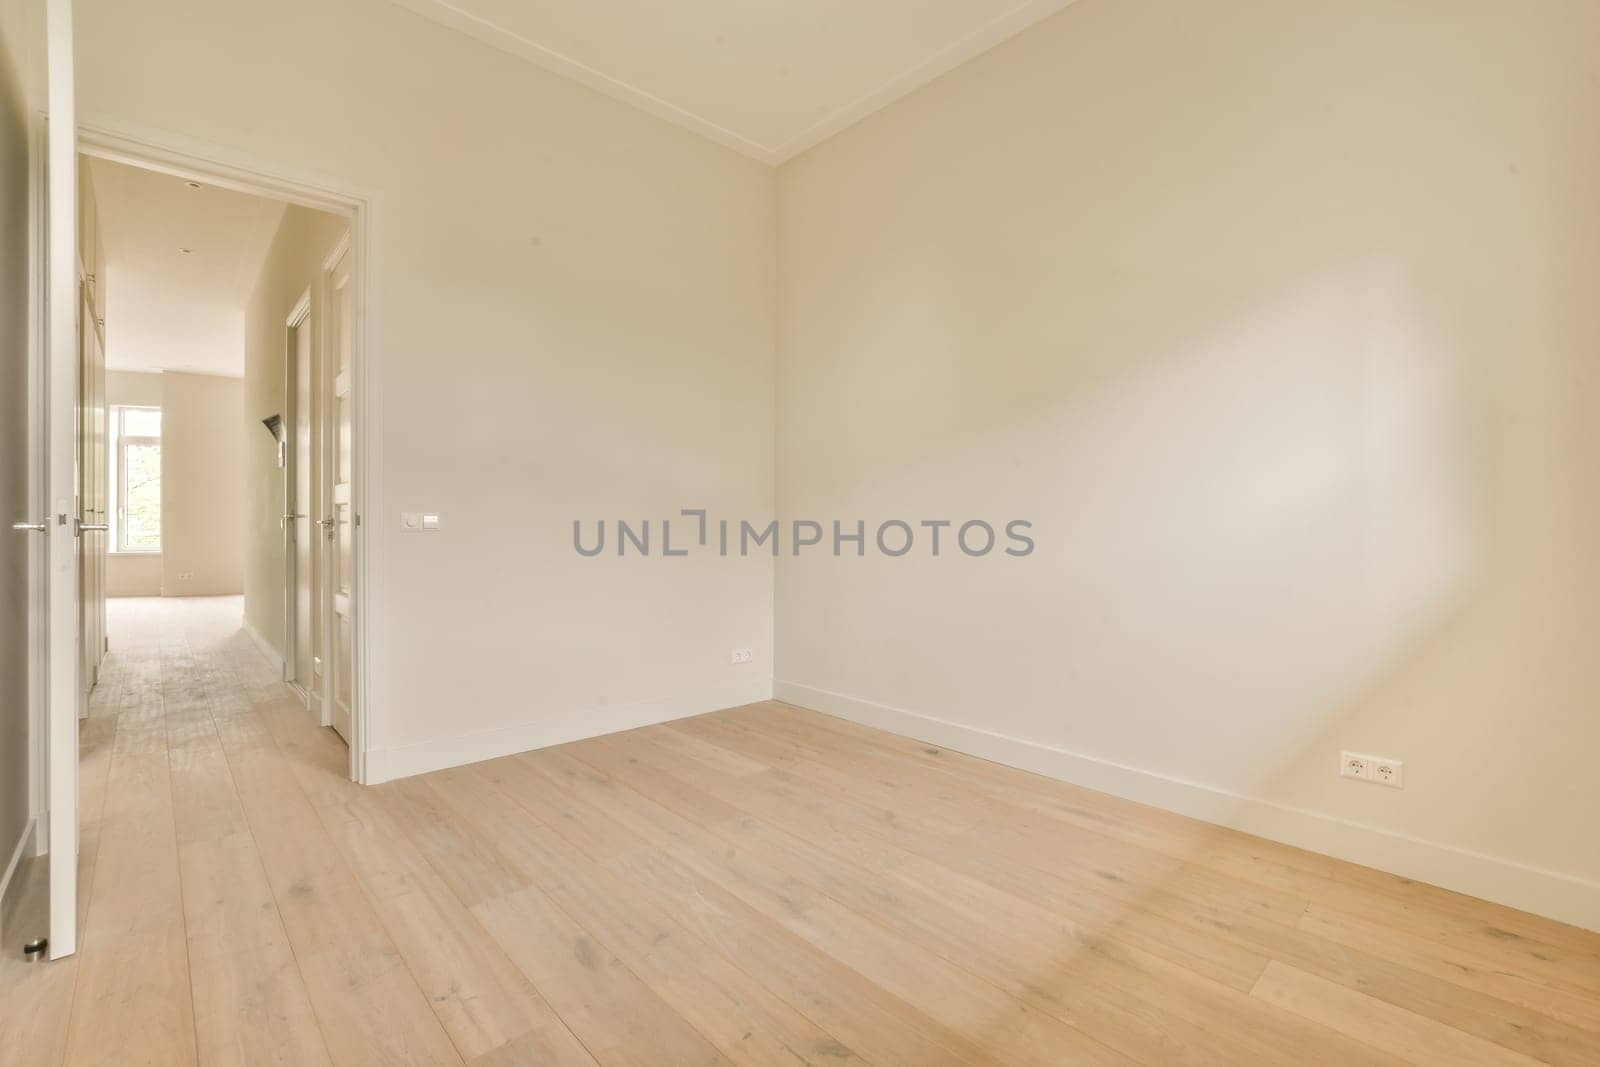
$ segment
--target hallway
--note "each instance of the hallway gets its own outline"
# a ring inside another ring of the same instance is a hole
[[[130,598],[108,600],[110,650],[80,730],[80,953],[48,967],[5,961],[8,994],[20,1009],[6,1023],[26,1028],[0,1042],[0,1063],[110,1063],[258,1062],[266,1053],[285,1063],[325,1063],[327,1057],[286,930],[279,899],[304,900],[312,883],[268,876],[270,858],[285,875],[320,857],[290,858],[316,839],[292,840],[314,816],[287,757],[290,730],[325,743],[317,754],[331,773],[346,752],[336,736],[315,726],[241,627],[242,597]],[[39,897],[43,863],[29,873],[30,897]],[[359,891],[347,884],[347,904],[360,904]]]

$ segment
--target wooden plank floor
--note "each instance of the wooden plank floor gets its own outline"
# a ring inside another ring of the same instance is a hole
[[[1600,1064],[1600,935],[1156,811],[784,705],[761,704],[362,790],[344,779],[345,747],[300,708],[238,626],[238,599],[113,602],[113,653],[83,729],[82,948],[72,960],[24,965],[8,940],[0,967],[0,1064],[911,1064]],[[30,870],[22,892],[38,906],[42,871]]]

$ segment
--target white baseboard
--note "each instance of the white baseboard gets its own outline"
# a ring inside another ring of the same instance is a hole
[[[1033,742],[793,682],[778,681],[773,688],[776,699],[992,761],[1501,904],[1600,932],[1600,883],[1319,813],[1250,797]]]
[[[252,639],[262,653],[277,670],[282,677],[284,669],[284,657],[275,646],[264,637],[247,619],[242,619],[242,628]]]
[[[737,681],[675,697],[637,703],[594,706],[554,717],[486,732],[442,738],[367,753],[366,772],[368,785],[669,721],[770,699],[773,691],[770,676]]]
[[[29,850],[30,843],[34,841],[35,820],[30,818],[24,826],[14,847],[11,851],[3,874],[0,874],[0,911],[2,911],[14,875],[24,854]]]

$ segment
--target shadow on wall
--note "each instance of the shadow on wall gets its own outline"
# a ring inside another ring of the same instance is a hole
[[[1493,281],[1440,263],[1388,254],[1315,267],[1288,285],[1261,275],[1194,279],[1187,302],[1150,316],[1164,286],[1099,282],[1092,299],[1049,305],[1030,293],[1002,312],[1022,337],[1000,366],[976,358],[985,316],[964,321],[961,297],[982,281],[919,251],[902,279],[893,265],[873,275],[859,305],[875,305],[868,334],[830,364],[845,417],[807,442],[784,481],[790,515],[933,516],[1022,514],[1036,522],[1040,551],[1018,563],[917,556],[860,567],[826,559],[781,562],[782,611],[830,618],[825,667],[809,641],[780,677],[1220,790],[1594,879],[1596,856],[1573,853],[1570,820],[1551,819],[1552,782],[1582,782],[1586,643],[1595,635],[1593,604],[1572,589],[1594,587],[1594,493],[1583,474],[1581,352],[1569,347],[1514,361],[1530,292],[1464,308],[1458,295]],[[1336,777],[1341,748],[1407,760],[1406,791],[1375,790]],[[1104,349],[1055,357],[1061,337],[1106,337]],[[801,469],[820,454],[825,483]]]
[[[955,499],[976,515],[1025,514],[1042,534],[1036,556],[1005,568],[992,560],[914,556],[875,569],[870,590],[833,560],[806,569],[827,591],[790,590],[796,599],[831,596],[846,604],[864,655],[882,656],[885,646],[920,661],[918,687],[949,702],[994,704],[997,729],[1007,704],[1044,691],[1072,694],[1072,706],[1047,737],[1029,729],[1021,736],[1112,759],[1130,732],[1145,744],[1139,766],[1270,794],[1272,774],[1329,731],[1329,717],[1457,614],[1479,591],[1490,537],[1483,483],[1474,481],[1474,427],[1486,418],[1463,393],[1468,369],[1392,264],[1375,264],[1314,275],[1264,304],[1196,300],[1233,313],[1206,328],[1180,315],[1126,316],[1101,304],[1102,323],[1085,326],[1076,307],[1080,331],[1118,338],[1115,363],[1019,358],[1037,376],[1024,383],[970,362],[916,378],[868,360],[841,391],[859,407],[845,426],[886,404],[918,411],[921,431],[893,441],[847,441],[840,449],[861,448],[839,513],[856,515],[891,497],[907,515],[943,515]],[[927,351],[904,334],[884,339],[883,353]],[[963,324],[948,320],[920,325],[931,336],[962,336]],[[926,626],[938,629],[941,657],[922,658]],[[901,295],[890,307],[952,305]],[[1019,395],[1047,405],[1018,411]],[[963,612],[939,611],[954,596]]]
[[[779,491],[783,518],[1031,518],[1040,549],[1030,559],[779,560],[779,681],[1399,835],[1600,883],[1600,860],[1577,811],[1600,803],[1582,754],[1600,746],[1592,649],[1600,633],[1600,492],[1593,356],[1600,320],[1590,289],[1600,272],[1590,200],[1599,173],[1590,7],[1554,4],[1522,8],[1352,5],[1310,10],[1239,1],[1185,13],[1152,4],[1080,3],[787,165],[780,176],[781,256]],[[1336,777],[1341,748],[1405,760],[1406,788],[1386,791]]]
[[[904,293],[886,300],[893,326],[835,395],[849,397],[836,459],[848,480],[836,513],[857,515],[892,497],[897,515],[1008,514],[1020,507],[1046,531],[1032,559],[788,560],[782,596],[826,613],[836,633],[824,671],[865,679],[850,693],[931,714],[954,707],[985,728],[1241,794],[1378,824],[1409,819],[1448,842],[1451,819],[1494,820],[1506,842],[1527,835],[1548,795],[1484,773],[1525,733],[1559,781],[1578,782],[1581,752],[1568,752],[1583,684],[1558,663],[1561,617],[1582,636],[1589,608],[1560,583],[1584,578],[1593,499],[1574,493],[1582,450],[1546,451],[1578,426],[1582,407],[1563,386],[1582,354],[1549,356],[1555,369],[1530,376],[1499,361],[1512,325],[1480,331],[1474,321],[1418,284],[1416,266],[1377,257],[1196,302],[1226,313],[1146,316],[1078,327],[1118,340],[1114,361],[1018,360],[1039,377],[1021,384],[996,368],[935,358],[923,376],[884,363],[961,329],[946,301]],[[1572,954],[1552,925],[1421,884],[1064,784],[1024,782],[945,751],[896,746],[907,774],[844,786],[884,810],[876,830],[896,844],[882,866],[907,930],[949,946],[940,953],[1054,1019],[998,1014],[975,1021],[985,1051],[1018,1059],[1056,1023],[1085,1020],[1121,1052],[1155,1062],[1187,1054],[1224,1063],[1303,1054],[1312,1028],[1268,1006],[1331,978],[1391,1001],[1455,994],[1448,982],[1561,1014],[1558,994],[1519,988]],[[1409,759],[1407,789],[1396,793],[1336,778],[1339,747],[1383,752]],[[934,854],[893,820],[904,810],[971,826]],[[1486,1013],[1455,1024],[1483,1039],[1528,1051],[1546,1038]],[[976,814],[949,803],[917,761],[988,790],[996,804]],[[1332,1030],[1317,1032],[1326,1056],[1366,1059],[1371,1053]],[[1207,1027],[1217,1013],[1250,1020],[1248,1039]],[[896,407],[922,432],[874,435]],[[1508,717],[1508,693],[1543,697]],[[1307,974],[1265,972],[1271,958]],[[997,917],[974,938],[973,914]]]

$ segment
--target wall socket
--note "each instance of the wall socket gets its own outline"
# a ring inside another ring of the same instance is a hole
[[[1395,788],[1403,788],[1403,761],[1345,751],[1340,753],[1339,773],[1341,777],[1351,778]]]
[[[742,649],[735,649],[731,651],[730,662],[734,664],[747,663],[752,662],[753,658],[753,650],[746,648]]]

